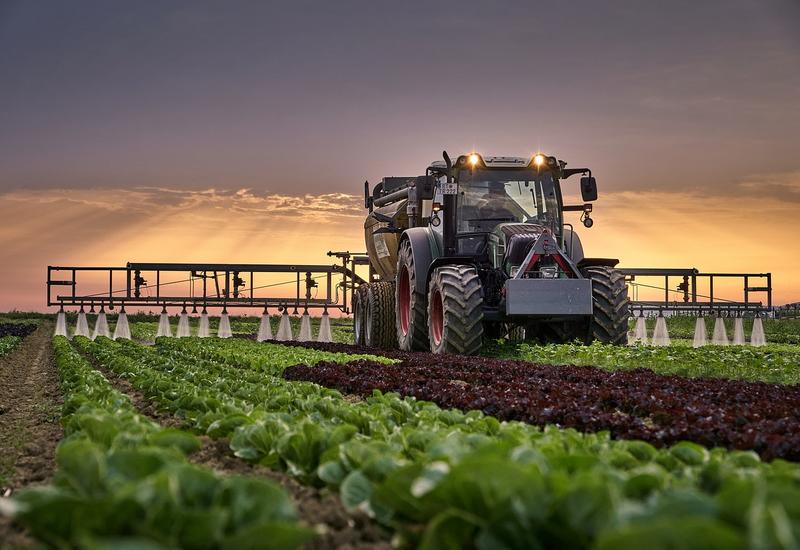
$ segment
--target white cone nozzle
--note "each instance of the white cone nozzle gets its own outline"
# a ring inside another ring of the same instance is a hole
[[[188,313],[185,311],[183,311],[180,316],[178,325],[177,330],[176,336],[180,338],[183,337],[190,337],[190,326]]]
[[[332,337],[331,328],[329,315],[327,311],[322,314],[317,341],[320,342],[332,342]]]
[[[156,337],[172,337],[172,334],[169,317],[167,312],[163,311],[160,316]]]
[[[671,342],[668,333],[665,317],[660,314],[657,318],[653,336],[653,340],[652,344],[655,346],[669,346]]]
[[[269,315],[268,313],[264,313],[261,318],[260,324],[257,337],[257,341],[260,342],[273,339]]]
[[[117,322],[114,330],[113,339],[131,339],[131,335],[130,331],[129,324],[126,312],[121,311],[118,316]]]
[[[696,321],[693,342],[693,347],[696,348],[702,347],[707,345],[707,337],[706,326],[704,318],[705,317],[699,316]]]
[[[764,333],[762,320],[759,316],[754,319],[751,335],[750,342],[751,346],[756,346],[758,347],[766,345],[765,333]]]
[[[67,331],[66,315],[63,310],[58,312],[56,321],[55,334],[57,336],[68,336]]]
[[[636,318],[636,322],[634,336],[634,341],[639,342],[646,345],[648,341],[647,332],[646,321],[643,315]]]
[[[78,336],[90,337],[91,335],[86,314],[85,312],[81,310],[78,315],[75,333],[73,335]]]
[[[110,335],[106,314],[104,311],[100,311],[97,317],[94,330],[92,335],[92,339],[95,339],[100,336],[109,337]]]
[[[218,330],[217,335],[220,338],[228,338],[232,337],[232,332],[231,330],[229,316],[227,312],[223,312],[220,318]]]
[[[283,315],[281,315],[281,318],[278,331],[276,336],[276,340],[281,341],[288,341],[293,340],[293,336],[292,332],[291,325],[288,313],[284,311]]]
[[[307,312],[302,315],[301,320],[301,324],[300,329],[297,340],[305,342],[313,340],[312,333],[311,323],[309,314]]]
[[[734,328],[733,345],[746,345],[744,333],[743,321],[742,317],[736,317],[734,323]]]
[[[718,316],[715,320],[714,330],[712,340],[712,345],[728,345],[728,339],[725,324],[723,318]]]
[[[206,338],[210,336],[209,323],[209,318],[207,312],[203,311],[201,314],[199,322],[198,331],[198,337],[202,338]]]

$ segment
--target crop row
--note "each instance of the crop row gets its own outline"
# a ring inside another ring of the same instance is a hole
[[[115,373],[124,377],[158,404],[212,437],[228,437],[235,455],[280,469],[306,482],[338,489],[345,505],[360,508],[383,523],[399,530],[408,542],[430,548],[463,546],[536,548],[557,546],[615,548],[646,541],[665,547],[676,533],[668,526],[679,525],[681,537],[701,541],[703,546],[737,547],[757,538],[767,546],[800,529],[800,467],[780,460],[763,464],[754,452],[711,450],[687,441],[660,450],[642,441],[612,440],[607,433],[582,434],[570,429],[538,428],[521,422],[501,422],[478,411],[444,410],[432,403],[375,391],[361,400],[347,399],[338,392],[314,384],[284,380],[280,373],[291,364],[353,359],[309,349],[237,340],[160,339],[155,348],[101,339],[94,342],[76,338],[77,345]]]
[[[22,338],[18,336],[0,336],[0,357],[8,353],[16,347],[22,340]]]
[[[525,343],[514,343],[503,340],[492,343],[485,348],[486,357],[505,359],[519,359],[538,364],[594,366],[612,371],[646,368],[659,374],[698,378],[718,378],[782,384],[800,384],[800,347],[785,345],[771,345],[757,348],[740,346],[694,348],[682,345],[666,347],[638,346],[617,346],[595,342],[590,345],[566,344],[533,345]],[[338,343],[294,342],[281,342],[287,346],[298,346],[324,351],[343,353],[363,353],[367,351],[380,356],[400,360],[416,357],[430,357],[431,362],[438,357],[419,352],[412,354],[395,350],[372,350],[358,346]]]
[[[273,540],[275,548],[296,548],[313,535],[298,524],[289,497],[276,484],[263,480],[236,476],[222,477],[187,462],[186,456],[200,448],[199,440],[188,432],[162,427],[137,413],[127,396],[117,391],[72,348],[66,338],[56,336],[54,343],[57,366],[65,398],[62,412],[66,436],[57,449],[57,470],[52,485],[23,492],[4,507],[40,541],[55,547],[115,547],[119,545],[197,548],[256,548],[266,540]]]
[[[11,322],[0,322],[0,337],[13,336],[23,338],[29,335],[35,331],[38,325],[35,323]]]
[[[687,345],[675,345],[668,347],[641,346],[623,347],[597,343],[588,346],[568,344],[537,346],[524,343],[517,344],[503,342],[494,344],[487,352],[493,357],[522,359],[539,364],[579,365],[594,366],[612,370],[622,370],[638,368],[646,368],[658,373],[691,377],[722,378],[785,384],[800,384],[800,347],[774,344],[758,348],[747,346],[716,346],[695,349]]]
[[[230,321],[233,336],[254,338],[259,329],[260,317],[241,317],[231,316]],[[132,322],[131,327],[132,337],[136,340],[144,342],[153,342],[156,338],[158,323],[158,319]],[[341,318],[330,318],[331,327],[333,340],[339,342],[352,342],[352,324],[349,320]],[[289,315],[293,335],[300,333],[301,317],[297,315]],[[211,333],[216,335],[220,318],[216,316],[209,316],[209,325]],[[317,334],[319,330],[320,317],[311,317],[312,333]],[[198,320],[194,316],[190,316],[190,333],[196,334]],[[281,315],[272,315],[270,323],[275,332],[281,319]],[[180,317],[172,316],[170,322],[174,333]],[[110,323],[113,318],[109,318]]]
[[[800,459],[800,387],[726,380],[696,379],[659,375],[645,369],[615,372],[589,367],[535,365],[528,362],[456,356],[413,355],[392,366],[362,359],[344,364],[325,362],[313,366],[297,365],[286,370],[285,377],[290,380],[310,381],[348,393],[367,396],[375,389],[432,401],[443,407],[482,411],[501,419],[522,421],[538,425],[552,424],[587,431],[609,430],[614,437],[645,440],[660,446],[688,440],[706,445],[755,450],[767,458]]]

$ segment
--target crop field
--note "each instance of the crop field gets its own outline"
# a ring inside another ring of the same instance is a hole
[[[425,548],[637,548],[645,541],[653,548],[790,548],[800,540],[800,347],[787,342],[756,348],[736,346],[693,349],[684,343],[662,348],[494,343],[483,358],[367,350],[349,345],[346,320],[334,322],[337,344],[254,342],[257,320],[232,319],[234,338],[155,338],[155,323],[146,318],[130,323],[134,340],[47,337],[47,320],[33,335],[16,337],[14,350],[0,358],[0,370],[36,341],[51,348],[60,434],[50,475],[23,485],[8,482],[14,493],[0,501],[5,531],[14,543],[40,542],[53,547],[120,547],[123,543],[168,548],[420,547]]]
[[[3,356],[15,348],[22,341],[24,337],[32,333],[36,328],[36,324],[32,323],[6,322],[0,321],[0,356]]]

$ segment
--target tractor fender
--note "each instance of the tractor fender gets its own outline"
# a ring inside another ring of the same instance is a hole
[[[563,240],[567,256],[576,264],[580,263],[584,257],[584,250],[579,235],[571,227],[564,227]]]
[[[616,267],[619,263],[619,259],[613,258],[584,258],[577,264],[580,269],[591,266],[600,266],[612,268]]]
[[[416,227],[405,230],[400,241],[408,240],[411,246],[414,261],[415,291],[427,296],[427,286],[429,269],[434,260],[442,255],[442,236],[428,227]]]

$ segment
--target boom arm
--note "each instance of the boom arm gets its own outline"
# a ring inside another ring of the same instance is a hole
[[[104,307],[127,306],[154,307],[158,306],[229,307],[283,307],[327,309],[338,309],[349,314],[348,293],[365,280],[355,272],[356,265],[365,265],[367,260],[364,254],[328,253],[341,259],[341,265],[281,264],[212,264],[190,263],[129,263],[123,267],[96,267],[48,266],[47,283],[47,305]],[[276,297],[263,295],[265,288],[292,284],[295,288],[294,295]],[[312,296],[312,290],[319,287],[318,279],[325,279],[325,291],[322,297]],[[287,274],[286,281],[265,280],[268,275]],[[67,294],[57,294],[57,287],[68,287]],[[68,279],[59,278],[61,273],[69,273]],[[180,289],[164,293],[165,287]],[[339,282],[333,281],[336,276],[342,277]],[[115,281],[123,287],[115,289]]]

